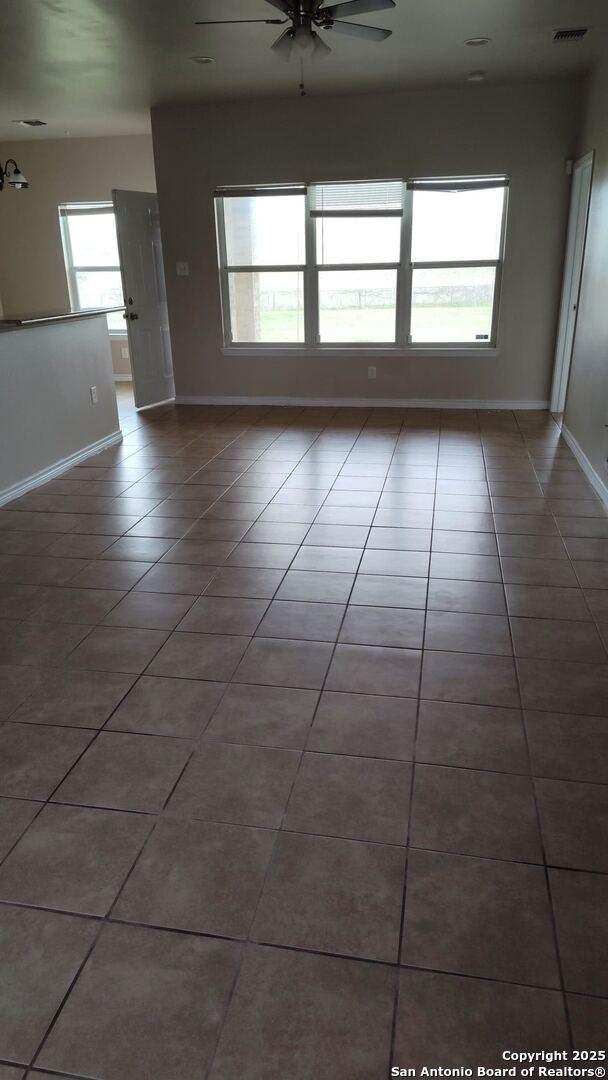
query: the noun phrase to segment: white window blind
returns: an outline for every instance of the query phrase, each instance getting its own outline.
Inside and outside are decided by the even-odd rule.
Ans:
[[[271,185],[256,187],[240,186],[242,187],[220,187],[215,190],[215,197],[220,199],[231,198],[245,198],[271,196],[296,195],[305,195],[307,190],[306,185],[300,184],[293,184],[291,185]]]
[[[313,216],[324,214],[361,214],[390,213],[401,216],[403,209],[403,184],[401,180],[385,181],[315,184],[310,187],[310,205]]]
[[[488,177],[490,178],[446,179],[421,179],[408,181],[407,186],[408,190],[456,193],[460,191],[468,192],[496,188],[504,188],[508,186],[509,182],[507,177]]]

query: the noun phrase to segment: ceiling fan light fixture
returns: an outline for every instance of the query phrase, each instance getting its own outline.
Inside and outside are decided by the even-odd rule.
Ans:
[[[293,40],[294,32],[291,27],[281,33],[271,46],[271,50],[277,55],[286,63],[289,61],[293,51]]]
[[[313,31],[312,36],[313,42],[312,59],[316,61],[324,59],[330,54],[332,50],[325,42],[317,32]]]
[[[313,51],[314,47],[314,38],[310,29],[302,24],[296,27],[293,36],[293,43],[300,54],[304,55]]]
[[[286,62],[293,54],[314,59],[325,57],[332,51],[316,30],[332,31],[336,34],[343,34],[369,42],[384,41],[392,35],[391,29],[350,22],[342,16],[358,15],[379,11],[394,9],[396,5],[395,0],[345,0],[325,6],[324,0],[265,0],[270,5],[280,12],[283,18],[259,18],[204,20],[197,20],[195,26],[242,25],[255,23],[287,26],[271,45],[271,50]],[[208,62],[203,58],[191,57],[193,61]]]

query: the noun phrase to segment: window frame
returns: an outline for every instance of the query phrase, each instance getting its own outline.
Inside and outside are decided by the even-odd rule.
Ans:
[[[508,209],[509,177],[503,174],[489,176],[439,177],[402,180],[402,211],[375,209],[313,211],[313,190],[320,182],[285,185],[262,185],[237,188],[218,188],[214,194],[224,353],[288,352],[293,353],[329,353],[360,352],[365,354],[422,355],[445,353],[453,356],[496,355],[498,350],[498,336]],[[498,256],[495,260],[470,260],[438,262],[412,262],[413,198],[415,187],[430,184],[435,191],[440,185],[469,187],[500,186],[504,192]],[[495,270],[495,279],[490,338],[478,341],[411,342],[413,276],[416,269],[481,267],[492,266]],[[291,193],[305,194],[305,263],[296,265],[250,266],[232,266],[227,264],[224,206],[224,198],[232,195],[259,196]],[[319,274],[323,271],[373,270],[396,270],[395,340],[382,342],[321,342],[319,332]],[[300,342],[235,342],[232,337],[229,286],[229,276],[232,272],[294,272],[303,273],[304,321],[304,340]],[[401,216],[400,255],[398,263],[323,264],[317,262],[316,221],[320,216],[358,218]],[[384,182],[370,179],[359,184]],[[348,181],[330,181],[337,185]]]
[[[509,182],[508,177],[461,177],[459,178],[428,178],[407,181],[407,194],[410,207],[410,224],[407,240],[409,244],[408,257],[409,289],[408,318],[406,336],[407,345],[415,348],[435,351],[441,348],[466,349],[497,348],[498,326],[506,234]],[[484,190],[490,187],[502,187],[504,192],[498,253],[496,260],[477,260],[411,261],[413,225],[413,198],[415,190],[441,190],[441,186],[448,188],[465,190],[470,189]],[[460,269],[492,267],[495,269],[494,289],[492,306],[491,329],[489,338],[473,342],[414,342],[411,335],[412,321],[412,307],[411,298],[414,272],[419,269]]]
[[[76,264],[74,260],[69,225],[69,217],[99,215],[111,213],[115,223],[115,214],[113,202],[80,203],[68,203],[60,204],[58,208],[63,251],[71,310],[74,312],[86,310],[80,302],[77,276],[77,272],[117,272],[121,275],[121,268],[120,263],[101,266],[95,265]],[[113,329],[108,325],[109,336],[124,337],[127,333],[126,329]]]
[[[220,197],[215,197],[216,228],[220,273],[222,321],[223,325],[224,345],[236,349],[264,349],[268,348],[293,349],[300,349],[308,347],[307,306],[307,275],[309,240],[306,230],[308,223],[308,190],[305,185],[292,185],[288,187],[282,186],[267,186],[255,188],[245,188],[225,189]],[[301,264],[228,264],[225,225],[224,198],[235,197],[261,197],[281,194],[290,197],[297,195],[305,195],[305,242],[306,262]],[[230,275],[241,273],[257,273],[265,272],[280,273],[285,272],[302,274],[303,286],[304,330],[304,340],[299,342],[234,342],[232,334],[232,324],[230,298]]]
[[[403,219],[404,214],[403,203],[404,190],[402,181],[402,210],[379,209],[317,210],[312,207],[312,189],[315,185],[309,185],[307,200],[307,217],[311,222],[311,243],[306,245],[307,262],[311,262],[315,278],[316,296],[314,306],[313,341],[316,346],[322,348],[353,348],[372,349],[376,346],[393,348],[399,344],[399,325],[398,321],[399,301],[399,274],[403,253],[403,229],[400,230],[399,251],[399,258],[397,262],[335,263],[319,263],[317,259],[317,242],[316,221],[325,217],[331,219],[341,218],[354,219],[384,218],[391,217]],[[322,272],[341,271],[366,271],[381,270],[394,271],[396,280],[395,299],[395,338],[393,342],[388,341],[370,342],[320,341],[319,279]]]

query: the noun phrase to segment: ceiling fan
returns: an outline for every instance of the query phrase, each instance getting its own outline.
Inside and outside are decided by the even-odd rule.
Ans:
[[[216,20],[197,21],[195,25],[219,25],[249,23],[264,23],[272,25],[292,24],[280,34],[271,47],[281,58],[288,61],[295,48],[299,55],[308,55],[315,58],[322,58],[332,50],[319,35],[318,30],[331,31],[370,41],[381,41],[391,36],[391,30],[345,21],[342,16],[362,14],[395,8],[395,0],[353,0],[325,6],[324,0],[265,0],[283,14],[284,18]]]

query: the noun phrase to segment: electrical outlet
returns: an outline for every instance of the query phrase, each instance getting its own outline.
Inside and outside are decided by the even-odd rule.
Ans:
[[[90,393],[91,403],[94,405],[98,404],[98,391],[96,386],[90,386]]]
[[[189,263],[186,261],[176,261],[176,276],[189,276]]]
[[[122,347],[121,348],[121,355],[122,359],[128,360],[129,358],[129,351],[128,347],[124,346]]]
[[[368,375],[368,379],[372,380],[377,378],[377,370],[375,365],[369,365],[367,371]]]

